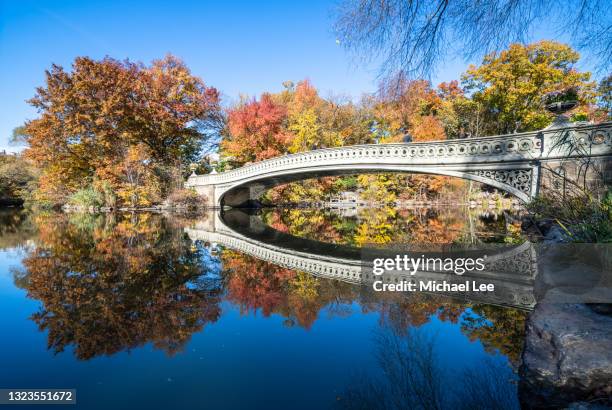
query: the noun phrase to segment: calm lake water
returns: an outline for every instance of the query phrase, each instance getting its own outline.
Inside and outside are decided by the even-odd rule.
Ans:
[[[205,214],[196,219],[156,214],[66,215],[4,211],[0,215],[0,388],[76,388],[78,408],[95,409],[320,409],[489,408],[496,402],[500,408],[517,409],[516,372],[523,341],[526,310],[421,294],[378,293],[358,284],[325,278],[290,269],[240,251],[236,242],[226,239],[232,232],[197,240],[193,233],[219,231],[219,215]],[[419,209],[309,210],[277,209],[233,217],[233,225],[263,226],[253,247],[275,237],[297,246],[340,250],[397,243],[454,243],[521,242],[520,229],[508,213],[457,208]]]

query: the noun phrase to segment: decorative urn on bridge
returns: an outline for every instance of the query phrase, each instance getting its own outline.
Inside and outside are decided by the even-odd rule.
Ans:
[[[217,169],[216,169],[219,164],[220,158],[219,154],[215,153],[211,153],[205,157],[206,161],[210,168],[211,169],[210,174],[217,174]]]
[[[191,175],[192,176],[196,176],[196,171],[198,167],[198,164],[196,163],[190,163],[189,166],[190,171],[192,172]]]
[[[566,127],[571,125],[571,122],[568,117],[564,114],[574,108],[578,105],[578,90],[575,86],[564,90],[555,91],[545,94],[542,100],[544,106],[546,110],[556,115],[556,118],[548,128],[553,128]]]

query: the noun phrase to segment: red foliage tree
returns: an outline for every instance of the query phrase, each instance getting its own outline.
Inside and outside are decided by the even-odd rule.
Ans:
[[[259,101],[253,100],[229,111],[228,118],[228,134],[222,143],[222,149],[237,162],[244,163],[262,160],[284,154],[287,150],[287,144],[290,139],[291,135],[285,131],[283,126],[287,118],[287,111],[285,107],[275,102],[269,94],[263,94]]]

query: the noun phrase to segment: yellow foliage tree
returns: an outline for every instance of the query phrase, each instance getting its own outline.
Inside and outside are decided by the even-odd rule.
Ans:
[[[529,45],[513,44],[506,50],[487,55],[479,67],[470,66],[462,78],[467,90],[472,92],[472,99],[483,106],[486,117],[486,134],[502,134],[541,129],[550,123],[553,116],[545,110],[542,104],[542,98],[547,92],[559,91],[574,87],[578,87],[581,104],[588,104],[594,102],[595,83],[590,81],[591,73],[578,71],[575,65],[579,58],[579,54],[567,45],[552,41],[541,41]]]

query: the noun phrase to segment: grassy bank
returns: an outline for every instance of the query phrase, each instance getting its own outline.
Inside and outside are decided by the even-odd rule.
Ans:
[[[564,234],[564,238],[569,242],[592,243],[612,243],[612,188],[599,200],[587,192],[581,192],[576,195],[564,196],[553,193],[540,196],[528,205],[528,209],[535,221],[550,221],[560,227]]]

